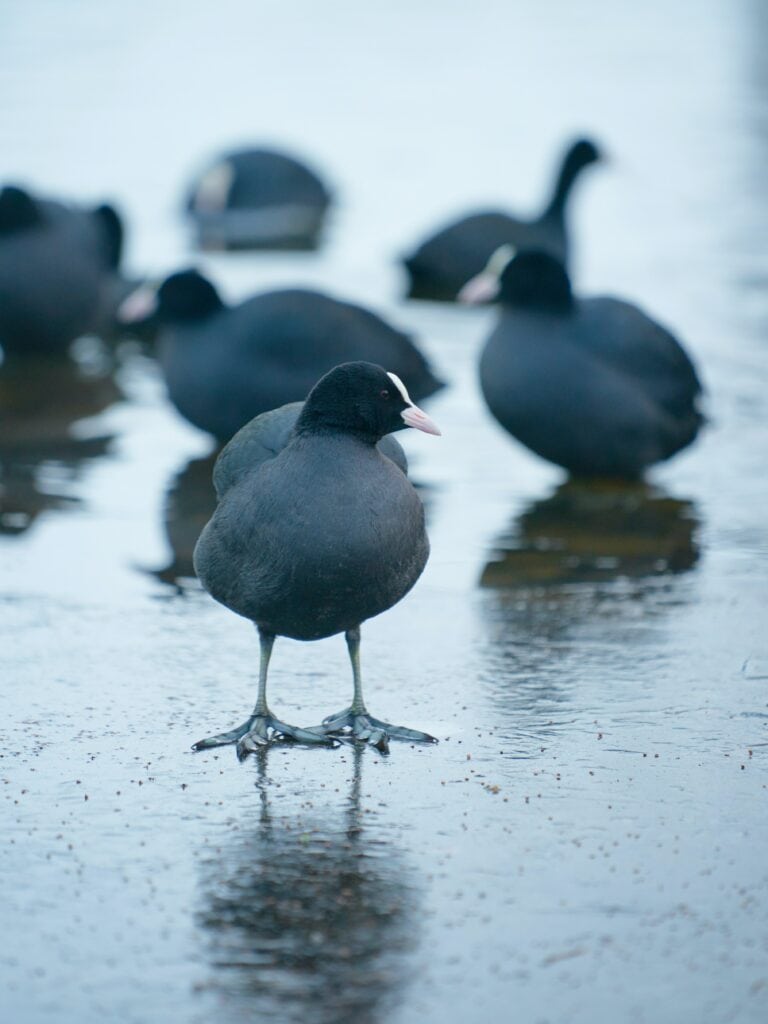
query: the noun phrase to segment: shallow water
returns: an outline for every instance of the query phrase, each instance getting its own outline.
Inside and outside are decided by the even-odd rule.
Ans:
[[[0,176],[87,198],[114,197],[131,217],[130,264],[159,273],[192,259],[175,209],[190,171],[221,145],[255,136],[290,144],[327,171],[340,196],[326,247],[319,255],[214,256],[202,260],[233,297],[273,283],[311,282],[371,304],[417,335],[450,387],[429,405],[444,438],[407,437],[413,473],[427,504],[433,556],[421,582],[402,604],[364,627],[363,662],[371,711],[439,735],[439,747],[356,752],[275,748],[241,766],[230,749],[192,755],[190,742],[241,720],[252,703],[257,646],[251,627],[211,601],[188,575],[191,546],[208,509],[206,440],[168,409],[154,363],[136,347],[124,347],[114,379],[92,346],[82,346],[82,369],[60,383],[36,373],[40,396],[56,395],[40,418],[33,386],[0,373],[0,571],[4,826],[1,839],[0,1017],[25,1024],[228,1020],[416,1022],[502,1020],[533,1022],[761,1022],[768,1018],[768,644],[765,639],[767,398],[766,9],[756,0],[636,5],[537,3],[442,4],[439,15],[397,1],[375,12],[350,3],[96,5],[5,5],[0,21]],[[395,257],[443,217],[475,203],[536,204],[562,138],[589,129],[615,160],[584,180],[575,204],[579,287],[627,295],[654,312],[686,340],[707,384],[710,426],[694,448],[653,473],[647,490],[579,492],[497,430],[477,395],[474,365],[494,313],[401,302]],[[338,638],[314,644],[277,642],[270,695],[287,719],[307,724],[344,705],[351,689],[343,642]]]

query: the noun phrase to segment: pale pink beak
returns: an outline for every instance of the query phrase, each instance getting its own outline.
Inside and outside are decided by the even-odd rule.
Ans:
[[[464,285],[459,292],[457,297],[460,302],[468,304],[478,304],[491,302],[497,297],[499,290],[499,280],[498,275],[487,270],[483,270]]]
[[[402,418],[408,426],[432,435],[441,436],[441,431],[432,419],[418,407],[414,405],[411,405],[401,412]]]
[[[116,313],[116,317],[119,323],[132,324],[146,319],[157,311],[157,286],[144,283],[128,295],[119,306]]]

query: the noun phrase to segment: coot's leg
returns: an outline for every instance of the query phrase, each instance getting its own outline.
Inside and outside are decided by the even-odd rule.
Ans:
[[[237,756],[241,761],[250,753],[259,749],[275,739],[284,739],[297,742],[335,746],[334,738],[287,724],[276,718],[269,709],[266,698],[267,673],[275,636],[259,629],[260,647],[260,663],[257,701],[252,714],[247,721],[235,729],[209,737],[195,743],[192,749],[197,751],[237,742]]]
[[[389,753],[389,738],[413,742],[428,743],[436,743],[437,739],[426,733],[400,726],[396,726],[378,719],[369,714],[364,703],[360,665],[360,629],[357,627],[346,632],[346,640],[353,672],[354,688],[353,701],[350,707],[323,720],[323,724],[310,730],[321,735],[366,742],[385,753]]]

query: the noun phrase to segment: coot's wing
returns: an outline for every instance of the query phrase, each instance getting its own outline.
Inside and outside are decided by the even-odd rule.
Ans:
[[[649,396],[672,415],[689,414],[703,389],[691,359],[678,341],[670,332],[633,305],[613,298],[599,298],[581,302],[581,343],[605,362],[637,380]]]
[[[302,408],[303,402],[294,402],[264,413],[251,420],[236,433],[221,452],[214,466],[213,483],[219,499],[247,472],[278,454],[286,444]]]
[[[246,474],[262,463],[274,458],[287,444],[304,403],[295,401],[257,416],[238,431],[220,453],[213,470],[213,482],[218,500]],[[404,450],[391,434],[380,440],[378,447],[382,454],[391,459],[406,476],[408,465]]]
[[[404,475],[408,476],[408,464],[406,455],[402,447],[393,435],[389,434],[382,438],[377,445],[378,450],[392,461],[402,471]]]
[[[292,203],[304,203],[323,208],[328,205],[331,195],[327,186],[307,165],[286,154],[264,149],[249,149],[224,154],[205,169],[192,186],[186,200],[186,208],[191,211],[199,210],[216,211],[228,208],[242,209],[263,207]]]
[[[306,203],[321,207],[327,206],[330,198],[329,191],[316,173],[304,163],[284,153],[261,149],[233,153],[226,158],[235,172],[227,205],[235,207],[261,206],[284,203]]]
[[[435,298],[453,299],[466,282],[483,270],[492,254],[501,246],[509,243],[516,244],[521,222],[501,212],[490,211],[471,214],[447,225],[428,238],[408,257],[403,261],[412,279],[411,295],[427,297],[433,292]]]

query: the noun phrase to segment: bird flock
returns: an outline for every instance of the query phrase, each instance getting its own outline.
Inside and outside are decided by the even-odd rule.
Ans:
[[[386,752],[392,739],[431,744],[434,736],[374,718],[364,702],[360,657],[360,626],[404,598],[424,569],[430,551],[421,501],[410,481],[404,452],[393,434],[408,427],[439,436],[439,426],[417,405],[445,386],[409,335],[362,306],[300,287],[262,292],[236,305],[225,304],[214,283],[194,268],[178,268],[159,285],[129,280],[122,274],[123,223],[109,203],[86,209],[9,183],[0,190],[0,375],[32,356],[66,360],[73,342],[86,333],[112,339],[134,332],[148,339],[163,373],[169,399],[186,420],[213,436],[220,452],[213,471],[217,508],[198,539],[193,562],[201,585],[218,601],[257,626],[261,653],[257,702],[244,724],[196,742],[196,751],[233,743],[240,758],[275,740],[330,746],[361,741]],[[479,384],[489,410],[504,430],[533,452],[580,479],[639,480],[648,468],[692,444],[704,421],[700,406],[702,387],[691,359],[673,334],[636,306],[615,297],[582,296],[571,286],[568,208],[575,183],[603,157],[595,141],[579,138],[565,147],[547,204],[538,217],[524,220],[504,211],[480,210],[453,220],[420,242],[403,261],[409,299],[451,303],[497,303],[499,314],[479,357]],[[315,250],[322,244],[323,222],[334,196],[318,174],[294,156],[261,148],[234,151],[212,162],[187,190],[183,206],[199,248],[211,250]],[[267,704],[267,673],[276,636],[307,640],[345,634],[353,675],[352,704],[315,725],[299,727],[277,719]]]

